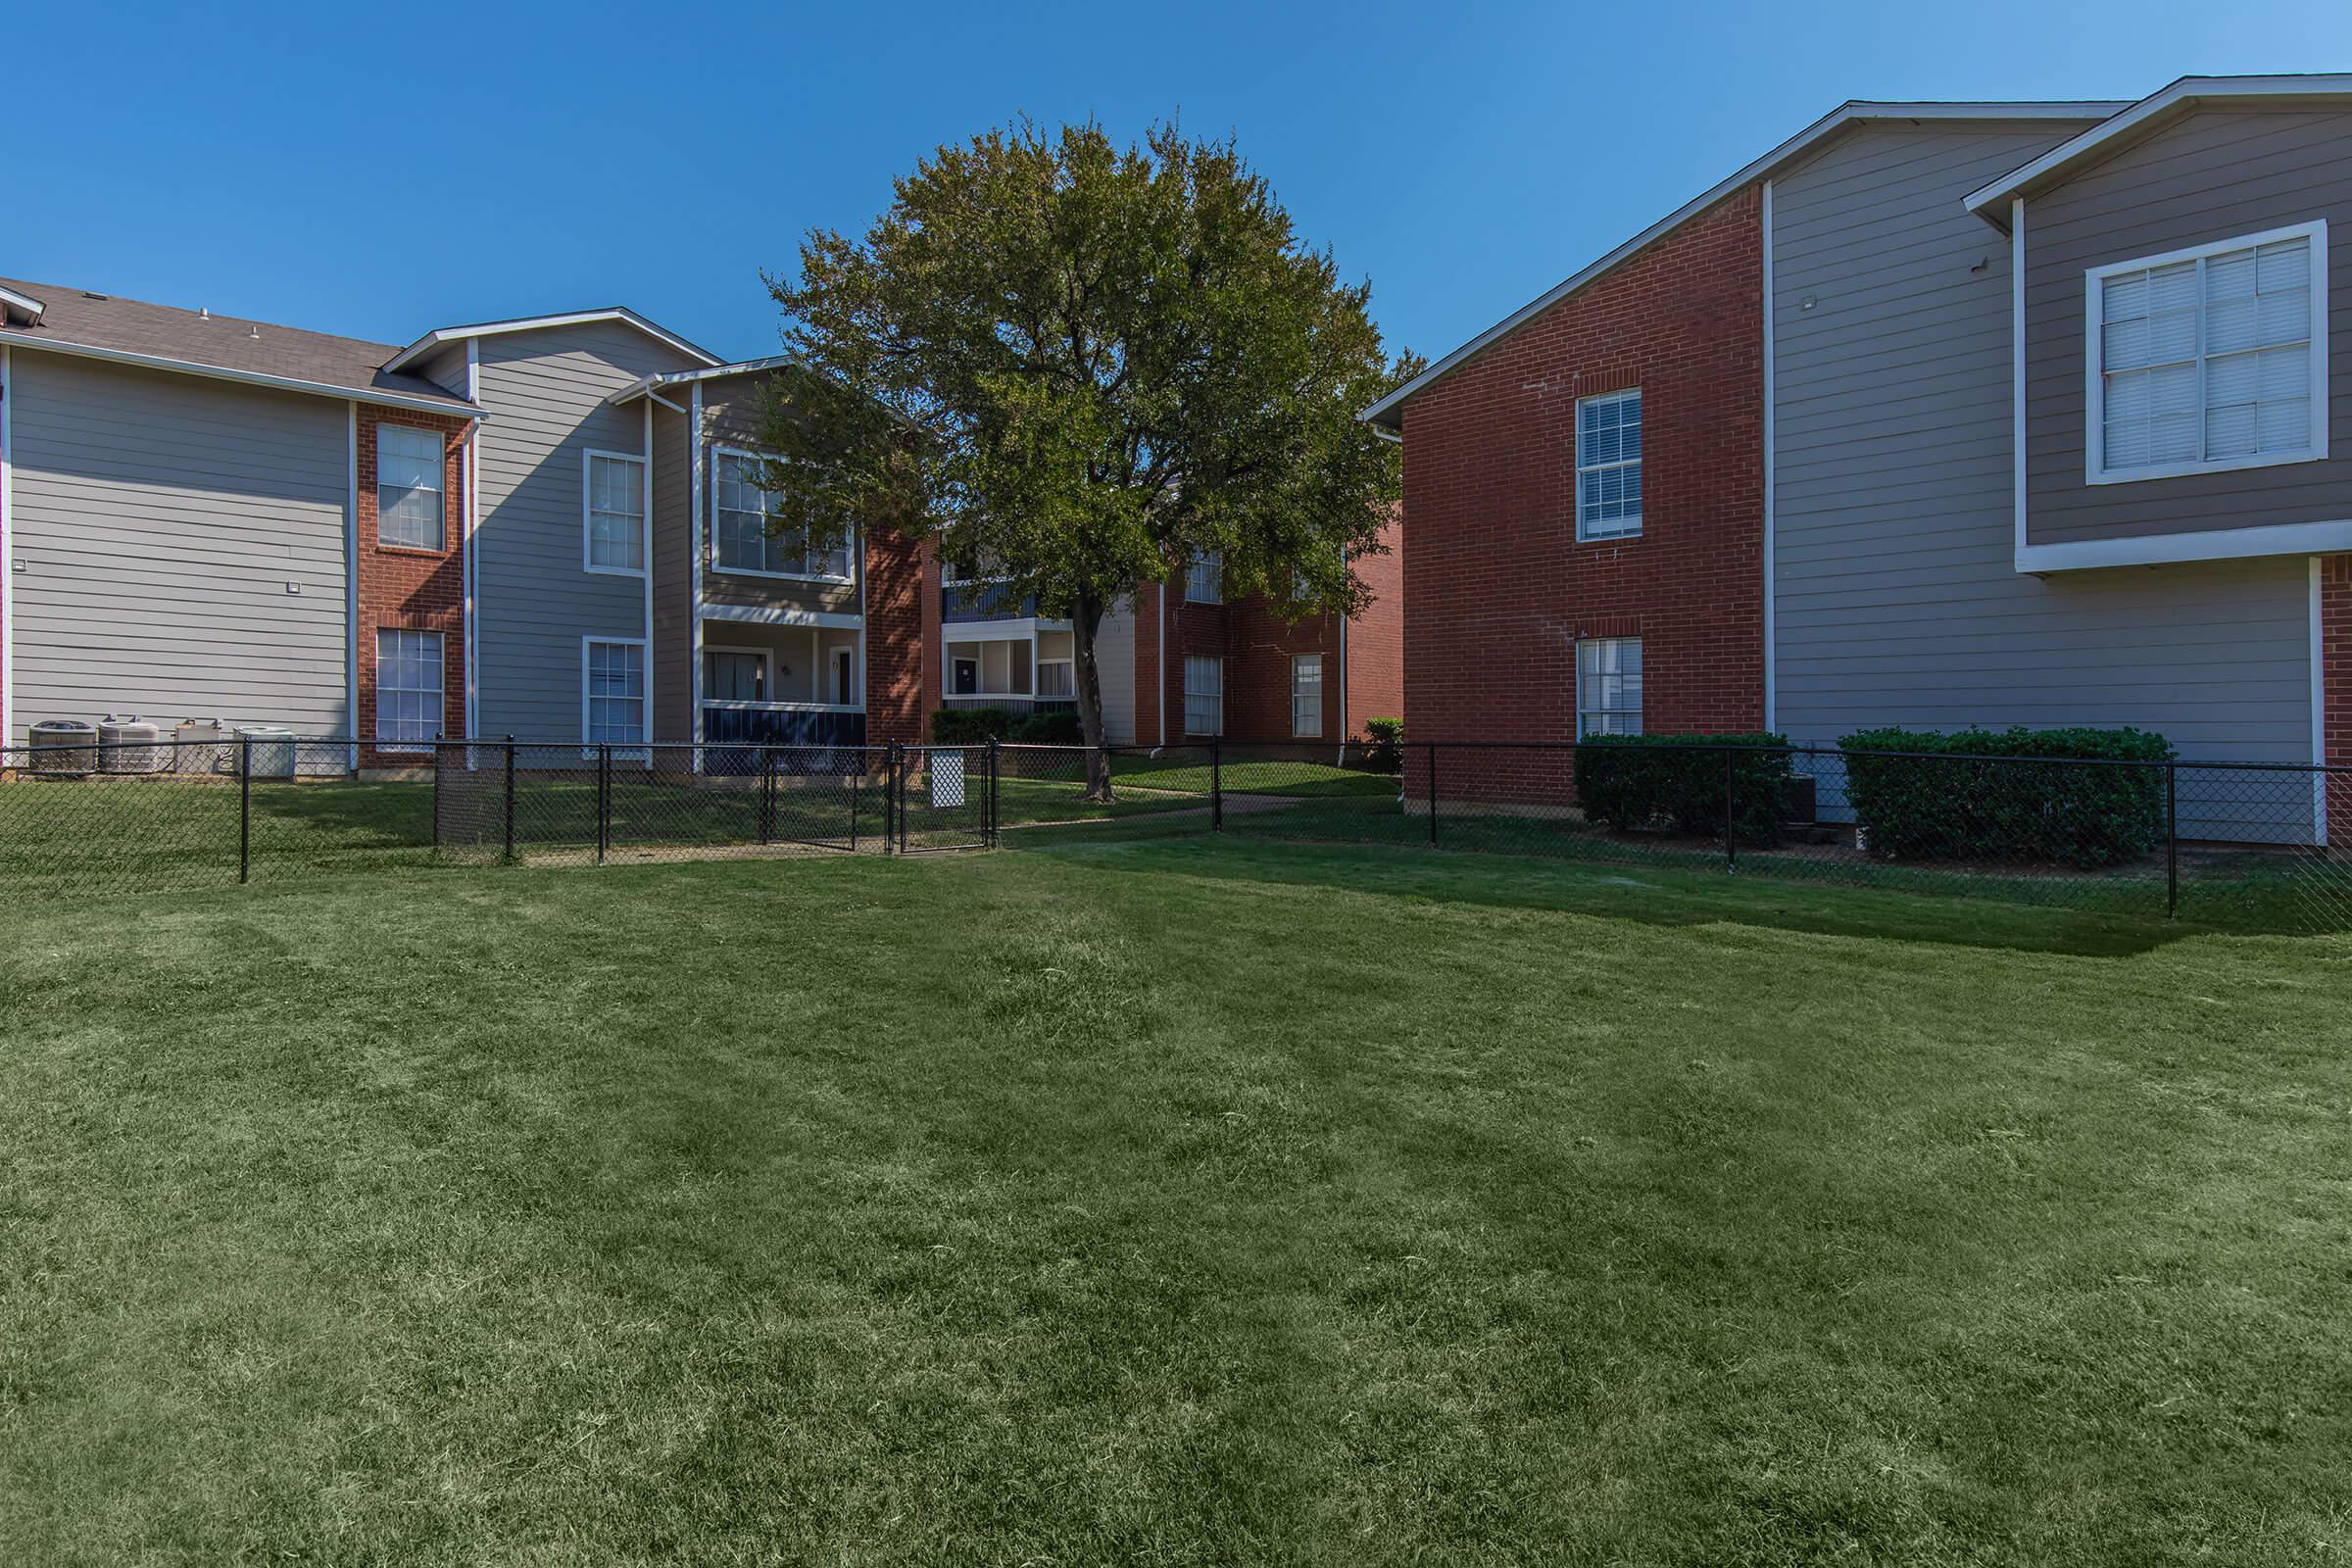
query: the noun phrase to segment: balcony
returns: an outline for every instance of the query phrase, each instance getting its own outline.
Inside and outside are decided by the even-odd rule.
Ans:
[[[941,707],[952,710],[1003,710],[1018,714],[1063,710],[1076,710],[1075,696],[1040,697],[1023,694],[968,694],[948,696],[942,699]]]
[[[1034,617],[1038,614],[1035,595],[1015,598],[1002,582],[972,581],[942,585],[942,619],[945,623]]]
[[[708,702],[703,705],[703,735],[706,745],[823,747],[859,747],[865,744],[866,718],[864,711],[816,705],[747,702]]]

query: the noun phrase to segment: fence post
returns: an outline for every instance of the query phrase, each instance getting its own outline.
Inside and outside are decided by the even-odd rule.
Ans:
[[[2177,918],[2179,903],[2179,857],[2177,780],[2178,762],[2168,760],[2166,766],[2166,815],[2168,918]]]
[[[250,842],[250,795],[252,741],[249,736],[240,737],[240,760],[239,763],[240,801],[239,884],[245,884],[249,881]]]
[[[988,794],[986,843],[992,849],[998,845],[1000,823],[999,803],[999,782],[1001,775],[1001,744],[999,736],[991,735],[988,744]]]
[[[1724,765],[1725,809],[1724,822],[1726,840],[1727,873],[1737,873],[1736,817],[1734,799],[1736,769],[1734,748],[1728,745],[1723,748]]]
[[[893,738],[886,747],[885,793],[885,854],[898,853],[900,847],[898,822],[902,743]]]
[[[437,854],[442,844],[441,813],[441,774],[443,762],[442,749],[445,737],[443,732],[436,732],[433,753],[434,764],[432,798],[432,844]]]
[[[1210,745],[1211,757],[1212,804],[1212,831],[1222,831],[1221,736],[1212,735]]]
[[[763,847],[770,844],[773,836],[774,802],[774,786],[773,748],[763,745],[760,749],[761,765],[760,787],[759,823],[759,842]]]
[[[514,736],[508,735],[505,741],[504,804],[503,820],[503,858],[511,862],[514,857],[515,744]]]
[[[866,757],[861,748],[856,756],[854,767],[850,775],[849,849],[854,854],[858,851],[858,843],[859,784]]]
[[[599,743],[598,805],[598,864],[606,864],[611,838],[611,743]]]
[[[1430,843],[1434,846],[1439,842],[1438,808],[1438,749],[1435,742],[1427,743],[1428,809]]]

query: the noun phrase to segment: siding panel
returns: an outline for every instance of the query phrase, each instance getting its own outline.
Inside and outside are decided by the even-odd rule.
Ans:
[[[347,407],[343,402],[18,352],[12,363],[15,556],[26,568],[15,576],[16,741],[38,719],[131,711],[168,725],[190,716],[286,724],[312,736],[349,734],[346,648]]]

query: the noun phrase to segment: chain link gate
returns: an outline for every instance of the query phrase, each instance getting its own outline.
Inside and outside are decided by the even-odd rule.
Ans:
[[[959,746],[892,744],[889,770],[892,804],[890,839],[899,854],[914,854],[993,848],[997,837],[998,785],[1001,769],[999,743],[993,742]]]

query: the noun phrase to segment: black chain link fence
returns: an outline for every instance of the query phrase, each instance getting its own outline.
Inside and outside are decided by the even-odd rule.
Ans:
[[[143,891],[373,869],[956,850],[1194,835],[1563,859],[1999,900],[2273,930],[2352,930],[2352,770],[2290,764],[2034,760],[1686,744],[1415,742],[1399,748],[1211,741],[1155,749],[1013,745],[824,747],[439,741],[397,752],[370,742],[247,735],[236,739],[104,746],[92,741],[0,750],[0,897]]]

